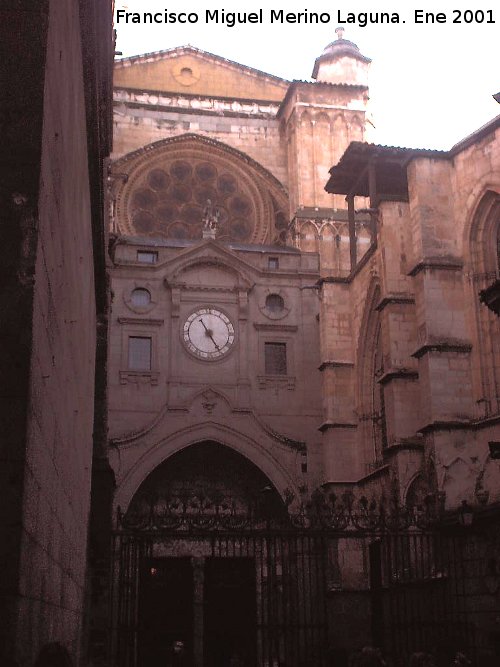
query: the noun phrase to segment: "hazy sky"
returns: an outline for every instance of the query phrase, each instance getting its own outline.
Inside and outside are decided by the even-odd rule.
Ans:
[[[500,106],[491,97],[500,90],[500,6],[491,0],[445,2],[400,4],[375,2],[306,3],[290,0],[286,3],[266,4],[260,0],[255,5],[234,1],[218,4],[175,0],[172,4],[165,0],[116,0],[116,8],[134,12],[195,12],[200,19],[195,25],[165,24],[152,25],[115,23],[117,31],[117,49],[127,56],[190,44],[201,49],[284,78],[310,80],[315,59],[334,38],[339,16],[346,22],[349,13],[399,13],[400,23],[369,24],[365,27],[346,23],[344,37],[356,43],[363,54],[371,58],[370,96],[376,128],[376,143],[415,147],[447,149],[500,113]],[[263,23],[240,25],[231,28],[221,23],[206,22],[206,10],[253,12],[263,8]],[[324,24],[271,23],[271,10],[288,12],[307,12],[327,13],[332,21]],[[445,13],[447,23],[416,24],[415,10]],[[478,20],[471,23],[463,22],[472,17]],[[462,23],[452,23],[460,17]]]

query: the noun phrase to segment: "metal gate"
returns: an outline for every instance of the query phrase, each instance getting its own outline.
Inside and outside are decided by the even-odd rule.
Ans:
[[[372,502],[346,494],[341,498],[317,496],[295,514],[271,516],[237,506],[229,498],[202,503],[192,499],[155,503],[136,515],[119,516],[113,544],[113,575],[112,654],[115,667],[151,667],[155,664],[167,664],[169,645],[178,638],[185,642],[190,663],[197,667],[321,667],[328,664],[343,667],[350,650],[361,647],[349,644],[349,619],[345,619],[345,630],[336,631],[335,625],[349,606],[346,596],[352,596],[350,609],[358,603],[349,578],[355,560],[368,601],[361,623],[368,629],[369,642],[381,647],[391,665],[406,665],[413,651],[433,652],[438,665],[448,665],[456,650],[462,650],[479,665],[497,664],[500,642],[500,530],[493,534],[490,529],[469,531],[458,526],[444,525],[432,507],[423,512]]]
[[[433,530],[409,530],[399,533],[385,533],[373,544],[370,555],[372,575],[372,601],[377,611],[373,631],[377,642],[396,665],[406,665],[412,653],[422,651],[433,654],[438,667],[448,667],[458,651],[464,653],[474,665],[482,667],[500,665],[500,533],[497,519],[475,528],[456,525],[435,526]]]
[[[326,578],[327,538],[321,531],[257,520],[254,515],[222,513],[214,509],[210,516],[186,512],[183,516],[139,526],[121,516],[119,528],[114,535],[113,648],[114,664],[120,667],[145,667],[154,664],[167,664],[169,646],[178,638],[186,644],[190,662],[199,667],[221,667],[233,665],[248,667],[294,667],[325,664],[327,643]],[[186,618],[182,625],[177,617],[164,632],[155,649],[145,645],[156,641],[149,630],[145,630],[141,599],[148,589],[148,579],[160,576],[162,568],[179,566],[176,586],[180,577],[181,559],[189,568],[192,585],[186,584],[183,595],[190,598],[192,613],[180,611]],[[234,578],[238,578],[237,604],[230,605],[235,598],[231,590]],[[163,607],[159,613],[170,620],[173,614]]]

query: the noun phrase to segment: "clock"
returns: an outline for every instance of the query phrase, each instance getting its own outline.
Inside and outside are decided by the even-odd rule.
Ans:
[[[216,360],[226,355],[231,350],[235,340],[234,326],[226,315],[218,309],[210,307],[205,307],[195,310],[186,320],[183,326],[182,335],[183,342],[190,353],[203,360]]]

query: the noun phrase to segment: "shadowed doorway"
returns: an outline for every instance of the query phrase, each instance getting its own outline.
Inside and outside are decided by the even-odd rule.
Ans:
[[[263,559],[264,549],[261,539],[251,539],[244,531],[236,536],[233,531],[229,533],[223,517],[230,518],[235,513],[259,522],[259,516],[286,513],[284,504],[268,478],[254,465],[241,455],[226,447],[213,442],[203,442],[186,449],[173,456],[153,471],[140,487],[129,508],[129,517],[141,517],[140,524],[145,526],[152,511],[160,520],[154,534],[144,535],[143,552],[137,557],[141,563],[137,591],[138,598],[136,631],[137,667],[168,667],[173,642],[181,640],[186,648],[186,665],[197,667],[254,667],[261,659],[265,631],[261,628],[264,611],[269,606],[262,596]],[[215,517],[224,525],[215,531],[210,525]]]
[[[183,641],[189,652],[192,645],[193,625],[193,573],[190,558],[170,557],[172,558],[154,558],[149,561],[143,571],[140,581],[140,589],[138,623],[138,663],[140,667],[168,666],[172,646],[175,641]]]
[[[208,558],[205,565],[204,626],[205,631],[204,652],[204,667],[231,667],[235,665],[249,667],[255,665],[256,655],[256,581],[255,560],[251,558]]]

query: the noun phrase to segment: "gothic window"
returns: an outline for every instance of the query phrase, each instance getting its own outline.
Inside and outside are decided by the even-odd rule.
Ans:
[[[384,359],[382,346],[381,323],[381,317],[378,308],[381,296],[378,284],[374,281],[368,290],[358,345],[359,371],[358,382],[359,382],[358,409],[360,416],[360,432],[363,456],[366,472],[370,473],[382,463],[383,453],[387,438],[384,388],[380,381],[384,373]]]
[[[265,366],[265,371],[266,375],[287,375],[287,366],[286,343],[276,342],[267,342],[264,344]]]
[[[478,418],[489,417],[500,413],[500,330],[498,326],[498,317],[500,298],[500,198],[499,192],[487,191],[479,202],[471,222],[470,235],[470,266],[469,295],[475,311],[475,327],[470,329],[473,345],[471,354],[473,389]]]
[[[130,370],[150,371],[152,364],[152,341],[151,337],[141,336],[130,336],[128,340],[128,366]]]

